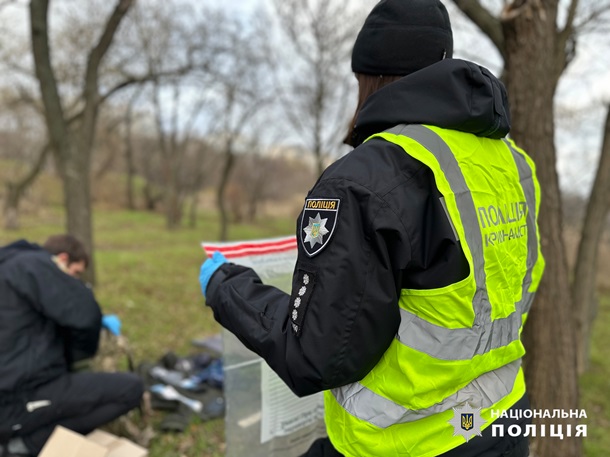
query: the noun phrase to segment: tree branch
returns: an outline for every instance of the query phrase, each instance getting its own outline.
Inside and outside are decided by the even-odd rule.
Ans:
[[[32,73],[31,68],[25,67],[14,61],[10,60],[10,56],[4,57],[3,55],[2,61],[2,65],[6,67],[9,70],[13,71],[18,74],[21,78],[30,79],[34,81],[36,80],[36,76]]]
[[[562,35],[566,32],[569,36],[572,32],[577,11],[578,11],[579,0],[572,0],[569,6],[568,10],[568,14],[566,19],[566,23],[561,33]]]
[[[579,373],[583,372],[587,364],[588,352],[588,343],[592,319],[595,313],[594,301],[596,285],[596,276],[599,241],[603,233],[608,212],[610,208],[610,104],[607,109],[603,141],[600,158],[585,217],[574,272],[574,279],[572,287],[572,293],[576,306],[574,312],[574,316],[577,326],[578,367]]]
[[[19,178],[15,181],[9,181],[5,183],[6,194],[4,200],[5,222],[5,228],[10,229],[16,229],[19,227],[18,218],[18,211],[19,203],[24,193],[32,184],[40,173],[43,167],[50,148],[50,144],[48,141],[43,148],[39,151],[35,162],[23,177]]]
[[[609,11],[610,11],[610,4],[606,4],[592,11],[576,24],[572,26],[577,33],[585,32],[582,30],[589,26],[594,22],[600,19],[601,16]]]
[[[560,54],[560,59],[565,63],[560,66],[560,73],[571,62],[575,55],[576,49],[576,43],[574,23],[579,4],[579,0],[571,0],[568,10],[565,24],[562,30],[559,31],[558,36],[558,44],[557,49]]]
[[[126,75],[125,79],[109,89],[103,94],[99,98],[98,104],[102,104],[109,98],[116,93],[134,84],[141,84],[149,82],[156,81],[166,78],[177,77],[185,75],[196,68],[190,61],[188,64],[174,69],[163,71],[150,71],[146,74],[142,75]]]
[[[159,145],[160,150],[164,159],[167,160],[169,152],[168,151],[167,140],[165,132],[163,128],[162,109],[160,99],[160,87],[157,80],[155,79],[153,89],[153,98],[154,114],[155,124],[157,128],[157,132]]]
[[[505,58],[506,54],[504,35],[499,18],[494,16],[477,0],[453,0],[454,4],[472,21],[473,21],[482,32],[486,34],[499,51],[503,58]]]
[[[59,154],[62,149],[61,144],[65,141],[67,130],[65,122],[63,109],[59,95],[55,75],[51,63],[48,36],[48,24],[47,20],[49,0],[30,0],[30,11],[32,46],[36,76],[39,82],[45,113],[45,117],[49,133],[50,140],[54,150]]]
[[[21,84],[17,83],[15,88],[16,94],[15,98],[5,99],[5,103],[8,108],[15,108],[22,105],[30,106],[41,115],[44,120],[44,106],[41,105],[41,99],[36,97],[25,87]]]
[[[96,46],[90,52],[87,64],[86,81],[88,81],[92,78],[97,79],[98,71],[101,61],[107,52],[113,40],[115,34],[122,20],[135,0],[119,0],[117,3],[113,12],[106,22],[104,30]]]
[[[17,197],[20,197],[23,192],[31,185],[42,169],[46,160],[47,155],[51,148],[50,143],[46,143],[41,149],[36,158],[35,162],[25,176],[19,180],[15,182],[9,182],[8,186],[12,187],[17,194]]]
[[[103,31],[98,42],[88,55],[82,99],[84,100],[85,104],[83,111],[83,123],[81,129],[81,148],[86,149],[90,148],[93,142],[96,118],[99,105],[99,67],[111,44],[120,24],[135,0],[117,0],[116,6],[112,13],[108,18]]]

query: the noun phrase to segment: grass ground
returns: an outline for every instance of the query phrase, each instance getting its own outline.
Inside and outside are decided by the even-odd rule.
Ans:
[[[204,257],[199,245],[202,240],[215,240],[218,230],[214,214],[205,214],[200,217],[196,228],[185,228],[172,232],[167,231],[162,216],[150,213],[95,209],[95,235],[97,276],[96,295],[105,313],[118,313],[122,319],[124,333],[130,340],[136,361],[156,360],[166,352],[187,353],[192,350],[191,339],[208,336],[220,331],[210,312],[204,305],[197,280],[199,267]],[[594,328],[591,370],[581,379],[582,406],[588,413],[589,435],[584,441],[587,457],[607,457],[610,453],[610,362],[608,358],[610,343],[610,292],[601,298],[599,315]],[[203,423],[192,423],[187,432],[177,435],[159,435],[151,442],[150,457],[214,457],[224,455],[224,432],[222,419]],[[22,218],[23,229],[16,232],[0,231],[0,246],[18,238],[42,242],[49,234],[62,232],[63,218],[60,210],[52,207]],[[230,231],[230,239],[247,239],[275,236],[294,233],[293,219],[262,219],[258,224],[233,226]]]
[[[606,457],[610,455],[610,362],[608,350],[610,346],[610,293],[608,292],[600,298],[600,307],[593,331],[593,343],[591,349],[591,359],[589,371],[581,379],[581,405],[586,410],[588,418],[588,436],[584,441],[586,457]]]

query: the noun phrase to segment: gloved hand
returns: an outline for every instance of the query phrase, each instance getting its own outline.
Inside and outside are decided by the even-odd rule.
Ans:
[[[116,336],[120,336],[121,322],[117,315],[104,315],[102,318],[102,327],[106,329]]]
[[[211,258],[208,258],[202,265],[200,270],[199,281],[200,282],[203,295],[207,298],[206,294],[206,290],[209,282],[212,276],[217,269],[223,264],[228,262],[224,255],[219,251],[215,251]]]

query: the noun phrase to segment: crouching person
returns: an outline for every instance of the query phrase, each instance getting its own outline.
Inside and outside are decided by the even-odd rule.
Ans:
[[[57,425],[85,434],[139,406],[144,387],[139,377],[129,373],[107,373],[75,372],[73,368],[96,354],[103,319],[101,311],[90,289],[78,279],[88,266],[88,256],[82,244],[71,235],[57,235],[51,237],[42,247],[22,240],[0,248],[0,456],[37,455]]]

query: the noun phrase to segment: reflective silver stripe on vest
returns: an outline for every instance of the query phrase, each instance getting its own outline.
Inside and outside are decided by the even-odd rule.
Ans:
[[[443,401],[425,409],[411,410],[375,393],[359,383],[355,383],[336,389],[331,389],[333,394],[338,402],[352,415],[362,420],[381,428],[385,428],[395,424],[411,422],[439,413],[446,411],[454,407],[463,406],[467,401],[472,408],[488,408],[509,394],[512,390],[521,365],[520,359],[493,371],[485,373]]]
[[[475,326],[483,325],[491,321],[491,305],[487,294],[486,283],[485,262],[483,252],[483,239],[476,212],[476,208],[471,194],[459,165],[453,153],[441,137],[431,130],[421,125],[399,125],[386,132],[392,134],[406,136],[413,139],[428,150],[437,160],[456,198],[456,203],[463,223],[466,240],[472,254],[474,265],[474,273],[477,289],[473,298],[473,306],[475,314]]]
[[[497,319],[492,322],[470,328],[463,328],[451,329],[437,326],[401,308],[400,312],[401,318],[397,338],[401,343],[420,352],[425,353],[437,359],[450,361],[463,360],[470,360],[476,355],[484,354],[494,349],[505,346],[519,338],[519,332],[521,324],[521,313],[515,311],[505,318]]]
[[[515,150],[510,142],[505,139],[504,141],[511,151],[518,170],[521,184],[525,195],[528,212],[526,220],[528,239],[527,270],[522,285],[522,300],[517,304],[522,313],[528,313],[535,295],[528,291],[532,281],[532,270],[538,259],[538,234],[536,228],[536,210],[537,206],[534,181],[533,178],[533,171],[522,154]]]
[[[534,219],[528,217],[527,228],[533,232],[533,236],[528,235],[527,272],[523,280],[523,291],[522,300],[516,304],[516,311],[504,318],[491,321],[491,306],[487,295],[482,235],[473,199],[457,160],[449,147],[439,135],[422,125],[401,125],[389,130],[388,133],[406,136],[413,139],[428,150],[437,160],[456,198],[456,202],[464,227],[467,244],[472,254],[477,291],[473,298],[473,309],[475,313],[475,321],[472,328],[449,329],[435,325],[401,308],[401,321],[396,338],[404,345],[442,360],[470,360],[476,355],[485,354],[491,350],[505,346],[518,339],[523,310],[529,309],[533,295],[527,292],[531,279],[532,259],[537,258],[537,243]],[[533,183],[531,179],[532,172],[527,163],[520,154],[515,158],[521,179],[526,182],[522,185],[528,208],[535,208],[535,194]]]

